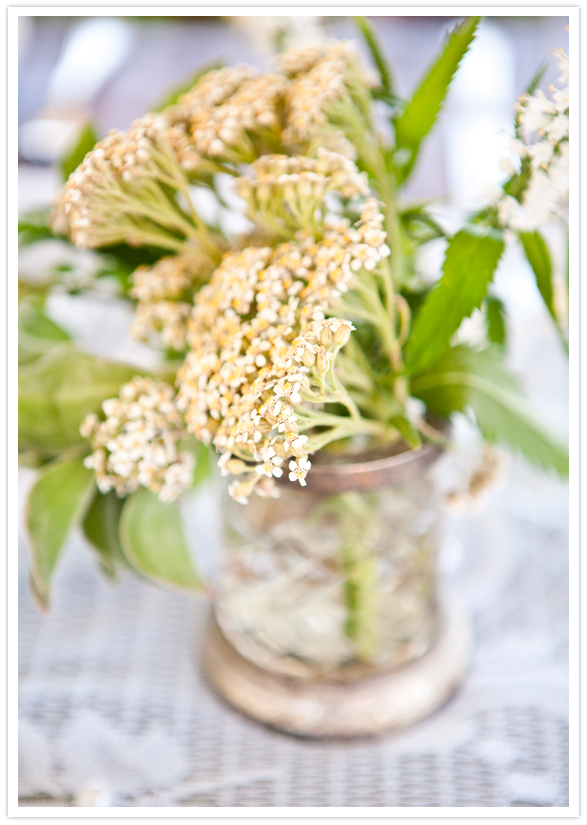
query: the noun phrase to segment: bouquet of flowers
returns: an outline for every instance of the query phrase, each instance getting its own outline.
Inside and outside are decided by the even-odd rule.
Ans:
[[[541,92],[538,73],[518,104],[503,181],[491,200],[449,237],[426,205],[405,204],[401,193],[440,110],[452,78],[474,38],[479,19],[471,16],[456,26],[409,100],[397,97],[390,68],[366,18],[355,19],[377,69],[366,70],[354,42],[329,41],[280,53],[270,74],[242,66],[208,69],[164,106],[100,140],[88,129],[66,167],[71,173],[47,223],[39,215],[21,224],[22,243],[59,235],[76,247],[100,251],[100,276],[116,276],[121,297],[135,306],[131,333],[161,350],[160,367],[150,373],[81,352],[44,312],[45,287],[21,286],[20,441],[23,458],[41,468],[29,498],[27,518],[32,547],[31,586],[40,604],[48,605],[51,577],[70,527],[79,522],[109,576],[124,564],[161,583],[198,590],[202,585],[183,538],[178,496],[207,475],[210,455],[230,480],[229,495],[245,506],[251,496],[287,496],[287,483],[305,486],[318,451],[354,452],[374,446],[419,450],[423,442],[449,444],[444,421],[457,412],[470,416],[488,442],[502,442],[546,470],[567,473],[567,448],[543,428],[524,402],[519,382],[506,368],[504,306],[492,291],[492,279],[508,241],[522,243],[543,299],[564,341],[565,333],[555,295],[549,249],[540,228],[562,218],[568,186],[568,58],[558,53],[563,88]],[[427,284],[418,271],[418,253],[425,244],[446,237],[446,254],[438,282]],[[459,326],[477,309],[486,321],[485,342],[476,348],[457,341]],[[374,111],[385,117],[392,139],[380,135]]]

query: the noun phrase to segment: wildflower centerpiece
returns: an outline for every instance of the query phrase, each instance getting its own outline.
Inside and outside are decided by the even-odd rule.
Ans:
[[[456,28],[409,101],[396,97],[391,73],[367,20],[356,20],[378,71],[374,81],[352,42],[327,42],[281,53],[271,74],[240,66],[209,70],[163,108],[96,142],[70,176],[44,230],[101,256],[100,276],[117,276],[121,298],[134,304],[131,333],[161,351],[158,369],[143,373],[81,352],[44,312],[44,296],[26,290],[22,305],[21,436],[22,456],[42,467],[29,499],[28,523],[32,547],[31,587],[40,605],[48,606],[51,577],[70,526],[79,522],[110,577],[129,566],[159,583],[196,591],[203,587],[184,536],[178,498],[207,475],[209,456],[214,456],[224,509],[224,551],[217,580],[208,584],[216,598],[203,658],[210,679],[229,701],[265,723],[311,735],[367,733],[418,719],[445,700],[465,672],[468,644],[466,621],[438,585],[436,567],[442,499],[430,471],[450,443],[450,417],[457,412],[471,417],[488,443],[503,442],[547,470],[567,472],[566,448],[531,414],[506,363],[504,308],[491,286],[507,242],[521,242],[561,341],[566,345],[563,310],[542,225],[562,218],[568,184],[568,93],[564,88],[547,97],[537,89],[538,76],[521,100],[503,167],[508,176],[486,204],[449,237],[427,207],[404,204],[401,193],[479,21],[469,17]],[[426,283],[418,271],[418,250],[439,237],[446,241],[445,262],[437,284]],[[484,339],[475,347],[459,342],[458,329],[473,312],[481,313],[487,327]],[[389,143],[378,132],[374,111],[385,111],[393,137]],[[565,77],[567,57],[557,54]]]

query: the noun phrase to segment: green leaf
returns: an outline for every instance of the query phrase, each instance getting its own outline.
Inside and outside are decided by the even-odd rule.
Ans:
[[[95,493],[94,474],[83,465],[83,457],[78,455],[51,463],[41,470],[28,498],[26,520],[30,543],[31,557],[31,574],[34,584],[34,595],[42,608],[47,609],[50,601],[50,583],[63,546],[72,527],[82,519]]]
[[[97,494],[87,513],[82,526],[85,536],[97,553],[102,571],[111,579],[115,579],[117,574],[117,563],[124,558],[119,536],[119,526],[124,500],[118,497],[113,490],[105,494]]]
[[[455,72],[473,39],[480,17],[468,17],[451,33],[441,54],[429,69],[400,116],[394,119],[396,146],[396,175],[399,183],[406,180],[416,160],[421,142],[431,129],[438,115]]]
[[[553,274],[550,254],[545,240],[537,230],[533,232],[522,232],[518,233],[526,255],[535,276],[537,285],[547,309],[556,322],[557,318],[554,304],[554,299],[552,279]]]
[[[183,530],[181,512],[177,502],[166,504],[161,502],[156,495],[145,488],[141,488],[129,496],[123,509],[120,526],[120,538],[125,556],[135,570],[159,584],[198,592],[203,589],[203,582],[193,566]]]
[[[204,75],[213,70],[220,69],[225,65],[223,61],[216,61],[207,65],[190,76],[181,83],[167,92],[154,106],[150,107],[150,111],[155,112],[161,112],[166,108],[177,103],[179,98],[184,94],[190,91]]]
[[[505,348],[507,341],[507,330],[505,318],[505,307],[502,301],[495,296],[487,295],[486,302],[487,334],[489,341]]]
[[[498,349],[491,348],[478,352],[462,345],[448,350],[440,360],[426,373],[412,380],[411,393],[426,403],[429,411],[445,417],[456,411],[465,412],[471,409],[486,440],[504,443],[543,469],[553,469],[562,476],[568,475],[568,449],[559,438],[553,436],[533,414],[530,403],[523,397],[518,380],[509,372]]]
[[[382,92],[386,95],[393,99],[393,92],[394,84],[391,69],[377,38],[373,27],[368,18],[361,16],[356,16],[352,18],[359,29],[363,37],[377,68],[379,74]]]
[[[91,122],[87,122],[83,127],[76,144],[72,149],[62,160],[60,165],[63,179],[67,180],[72,172],[77,168],[84,159],[87,153],[91,151],[99,140],[99,136]]]
[[[34,449],[56,454],[67,448],[85,443],[85,439],[79,433],[79,425],[87,413],[99,411],[103,400],[118,395],[120,385],[145,372],[127,365],[112,362],[81,351],[71,344],[63,343],[53,347],[35,361],[19,368],[19,443],[23,449]]]
[[[18,227],[18,243],[19,247],[25,247],[40,241],[54,238],[55,236],[48,224],[49,215],[51,210],[47,208],[27,212],[19,218]]]
[[[521,241],[527,258],[534,273],[540,294],[548,311],[555,322],[557,331],[565,349],[568,354],[568,343],[557,314],[554,302],[553,277],[553,268],[549,249],[543,237],[537,230],[531,233],[518,232]]]
[[[19,318],[18,333],[18,360],[19,364],[29,363],[34,360],[57,344],[70,339],[70,335],[45,314],[45,295],[36,293],[29,295],[22,299],[18,307]]]
[[[504,249],[503,236],[497,231],[484,227],[472,226],[459,231],[449,242],[443,267],[443,274],[437,285],[428,295],[412,326],[412,331],[406,346],[406,367],[411,374],[418,373],[437,360],[449,346],[450,338],[456,331],[464,318],[470,316],[474,309],[480,307]]]
[[[406,418],[402,416],[395,416],[391,418],[390,423],[397,429],[408,446],[413,449],[418,449],[422,443],[422,439],[416,427]]]

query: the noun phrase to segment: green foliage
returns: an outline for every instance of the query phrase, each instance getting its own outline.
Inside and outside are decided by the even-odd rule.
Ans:
[[[401,183],[407,179],[415,163],[421,143],[434,124],[442,105],[455,72],[473,40],[480,17],[468,17],[454,29],[447,41],[441,54],[430,68],[407,104],[402,114],[393,119],[396,140],[395,163],[397,180]]]
[[[77,168],[84,159],[87,153],[93,149],[99,138],[95,128],[91,122],[87,122],[83,127],[78,139],[75,145],[67,155],[62,160],[60,164],[63,180],[67,180],[72,172]]]
[[[443,267],[443,274],[438,284],[427,297],[412,326],[412,332],[406,346],[406,366],[409,372],[416,374],[439,359],[449,345],[451,336],[455,333],[464,318],[470,316],[474,309],[480,307],[504,249],[504,241],[500,232],[482,227],[467,227],[456,234],[449,242]]]
[[[393,416],[390,422],[400,433],[403,439],[410,448],[417,449],[422,445],[422,439],[418,431],[412,423],[404,416]]]
[[[33,585],[33,593],[41,609],[47,609],[50,601],[50,583],[62,549],[72,527],[83,518],[95,492],[93,473],[83,466],[83,458],[77,455],[54,462],[42,469],[28,499],[26,521],[30,541],[31,557],[31,577]]]
[[[158,101],[154,106],[150,108],[150,112],[161,112],[166,108],[175,104],[182,95],[190,91],[205,74],[213,70],[222,68],[225,65],[223,61],[215,61],[198,70],[195,74],[192,74],[178,85],[174,87],[170,90],[162,97]]]
[[[119,537],[119,524],[124,502],[113,490],[105,494],[97,494],[87,513],[82,526],[84,534],[97,554],[100,567],[108,578],[115,579],[117,574],[117,568],[123,558],[123,553]]]
[[[135,570],[162,585],[199,592],[203,589],[203,583],[192,563],[183,530],[180,508],[176,501],[165,505],[155,495],[145,488],[141,488],[128,497],[122,513],[120,528],[120,537],[125,556]]]
[[[394,86],[391,68],[381,48],[373,27],[368,18],[361,16],[356,16],[352,18],[359,29],[363,37],[376,66],[380,77],[381,89],[383,96],[379,96],[379,100],[388,98],[393,101],[393,92]]]
[[[48,317],[45,312],[45,295],[32,293],[25,297],[20,301],[18,309],[19,316],[18,335],[18,356],[19,364],[29,363],[34,360],[57,344],[71,339],[69,334]]]
[[[424,401],[429,411],[445,417],[456,411],[465,412],[472,409],[485,440],[500,442],[521,453],[529,460],[543,469],[554,470],[562,476],[568,475],[568,449],[547,431],[534,416],[530,405],[523,397],[518,380],[509,372],[499,350],[491,348],[478,352],[462,345],[448,350],[432,368],[412,381],[411,388],[412,394]]]
[[[117,395],[121,384],[127,382],[142,371],[126,365],[109,361],[81,351],[72,344],[64,343],[55,346],[35,361],[20,368],[19,373],[19,447],[24,450],[36,449],[50,456],[70,447],[86,443],[79,431],[79,425],[87,413],[99,411],[103,400]]]
[[[552,262],[549,250],[545,240],[537,230],[533,232],[522,232],[518,233],[528,261],[534,273],[537,286],[547,309],[554,321],[562,342],[568,353],[568,344],[559,321],[554,303],[553,274]]]
[[[487,326],[487,334],[489,341],[502,347],[505,347],[507,340],[507,331],[505,315],[505,307],[502,301],[494,295],[488,295],[485,302]]]
[[[49,217],[51,212],[50,208],[36,210],[30,211],[22,215],[18,223],[18,243],[19,247],[24,247],[40,241],[54,238],[55,236],[48,224]]]
[[[548,247],[543,237],[537,230],[533,232],[522,232],[518,233],[527,258],[534,273],[537,285],[546,307],[553,318],[557,320],[554,304],[552,263]]]

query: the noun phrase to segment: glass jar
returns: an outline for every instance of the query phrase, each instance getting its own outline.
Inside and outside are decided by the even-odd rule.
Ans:
[[[429,444],[419,450],[390,455],[367,455],[349,460],[314,461],[306,488],[287,481],[279,482],[280,498],[274,499],[252,495],[247,506],[235,502],[224,492],[224,547],[215,602],[215,616],[223,635],[244,658],[273,673],[305,678],[355,679],[380,670],[394,670],[423,656],[434,643],[438,622],[436,574],[440,519],[439,501],[429,474],[429,466],[439,454],[439,449]]]

